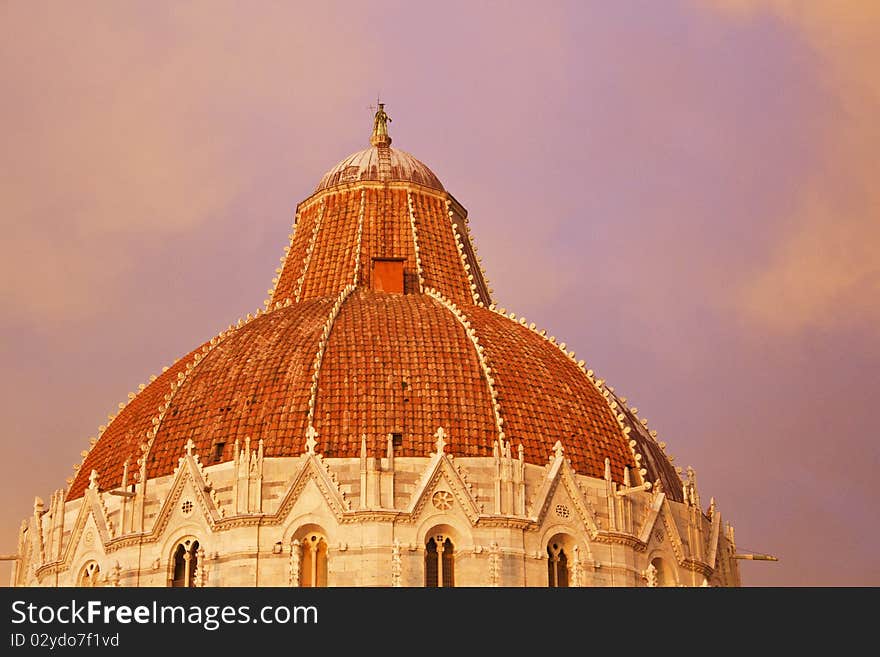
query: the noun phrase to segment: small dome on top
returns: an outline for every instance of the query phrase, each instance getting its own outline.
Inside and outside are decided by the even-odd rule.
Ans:
[[[413,182],[443,192],[444,187],[434,173],[423,163],[407,152],[386,146],[373,146],[349,156],[337,164],[324,175],[315,191],[319,191],[340,184],[361,181],[400,181]]]
[[[383,103],[379,103],[370,140],[371,147],[353,154],[341,161],[324,175],[315,191],[319,191],[340,184],[365,180],[372,181],[398,181],[413,182],[436,190],[445,191],[436,175],[423,163],[407,152],[391,148],[392,139],[388,133],[387,124],[391,119],[385,112]]]

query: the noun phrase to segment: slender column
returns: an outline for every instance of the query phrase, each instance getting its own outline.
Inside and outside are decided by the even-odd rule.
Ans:
[[[437,548],[437,565],[438,587],[443,587],[443,561],[442,554],[443,556],[444,547],[442,537],[436,537],[435,541]]]
[[[184,572],[184,586],[189,588],[190,584],[190,580],[191,554],[189,550],[185,551],[183,556],[185,565]]]
[[[317,566],[318,552],[318,543],[314,541],[310,541],[311,561],[311,587],[317,587],[317,574],[318,570]]]

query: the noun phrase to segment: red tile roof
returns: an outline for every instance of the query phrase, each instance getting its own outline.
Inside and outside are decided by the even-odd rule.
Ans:
[[[89,474],[94,469],[100,473],[99,486],[104,489],[118,486],[122,480],[124,462],[130,457],[128,483],[134,483],[134,476],[138,471],[137,459],[142,455],[139,446],[147,441],[146,433],[152,426],[152,418],[156,416],[165,396],[170,390],[170,385],[194,358],[200,347],[177,361],[134,397],[107,427],[84,460],[68,492],[68,498],[80,497],[89,483]]]
[[[436,428],[446,429],[448,451],[458,456],[490,456],[501,427],[515,454],[521,443],[527,463],[545,464],[559,439],[577,472],[601,478],[609,458],[613,480],[622,482],[624,467],[636,468],[629,441],[634,439],[650,481],[661,478],[669,495],[680,496],[680,480],[657,444],[644,430],[626,435],[601,390],[567,354],[531,329],[485,307],[492,303],[464,223],[464,209],[418,167],[398,168],[394,176],[378,183],[367,167],[359,182],[340,180],[344,162],[325,176],[318,192],[300,205],[295,231],[267,313],[223,334],[185,357],[138,394],[108,427],[86,458],[67,495],[81,497],[92,469],[97,469],[102,490],[120,486],[124,460],[131,458],[130,474],[136,473],[140,447],[157,427],[146,460],[148,478],[171,474],[190,439],[205,465],[232,459],[234,440],[263,440],[266,457],[299,456],[304,450],[310,403],[314,403],[313,424],[319,434],[317,451],[328,457],[358,457],[364,434],[371,454],[384,453],[388,433],[403,434],[398,456],[427,456],[434,448]],[[372,258],[403,259],[405,295],[371,291]],[[337,316],[331,310],[343,298]]]
[[[373,258],[401,257],[405,259],[406,285],[407,292],[416,292],[420,289],[414,243],[419,243],[421,271],[425,286],[435,289],[456,303],[472,302],[469,274],[481,279],[480,271],[470,248],[466,254],[471,271],[466,270],[457,249],[451,221],[446,206],[448,194],[410,186],[371,186],[326,191],[311,197],[301,211],[286,260],[269,307],[288,298],[295,301],[336,295],[353,281],[357,263],[358,281],[369,286]],[[409,215],[408,194],[413,203],[413,218]]]
[[[319,372],[314,418],[319,452],[328,457],[358,457],[364,433],[372,455],[383,453],[388,433],[402,433],[402,444],[395,453],[402,456],[426,456],[433,450],[437,426],[445,427],[449,452],[459,456],[490,456],[497,433],[488,384],[475,347],[453,312],[427,294],[385,294],[359,288],[344,301],[331,329]],[[313,363],[334,298],[327,297],[291,305],[260,316],[231,333],[205,354],[172,394],[170,386],[197,352],[181,360],[138,395],[113,422],[89,454],[68,495],[81,496],[92,468],[99,471],[102,490],[119,486],[126,457],[138,458],[140,445],[166,393],[172,396],[147,457],[147,475],[151,478],[172,473],[190,438],[205,465],[213,463],[220,443],[220,461],[231,460],[234,440],[263,440],[266,457],[297,456],[304,451]],[[606,456],[611,460],[613,479],[622,482],[623,466],[635,467],[627,442],[605,399],[574,362],[537,333],[494,312],[473,306],[463,309],[491,369],[505,433],[513,447],[523,444],[525,461],[544,465],[559,439],[577,472],[602,478]]]

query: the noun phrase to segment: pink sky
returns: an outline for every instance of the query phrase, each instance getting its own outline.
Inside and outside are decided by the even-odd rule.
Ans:
[[[745,585],[880,585],[874,478],[878,463],[873,414],[880,385],[880,186],[880,83],[870,63],[880,61],[880,6],[867,0],[829,3],[775,0],[672,0],[661,2],[309,3],[5,3],[0,8],[3,148],[0,152],[0,343],[3,464],[0,552],[14,552],[19,524],[32,510],[33,497],[64,486],[89,438],[136,386],[199,343],[263,304],[296,207],[335,162],[366,145],[377,91],[387,104],[394,144],[423,160],[468,209],[476,242],[499,303],[561,338],[647,418],[680,466],[694,465],[702,499],[714,496],[725,519],[735,524],[739,550],[775,553],[780,563],[740,563]]]

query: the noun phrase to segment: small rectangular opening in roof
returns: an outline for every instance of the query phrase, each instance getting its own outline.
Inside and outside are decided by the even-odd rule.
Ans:
[[[371,278],[371,289],[377,291],[400,294],[404,293],[404,258],[373,258],[373,262]]]
[[[213,458],[214,462],[218,462],[222,459],[223,451],[225,446],[225,442],[217,442],[213,444]]]

